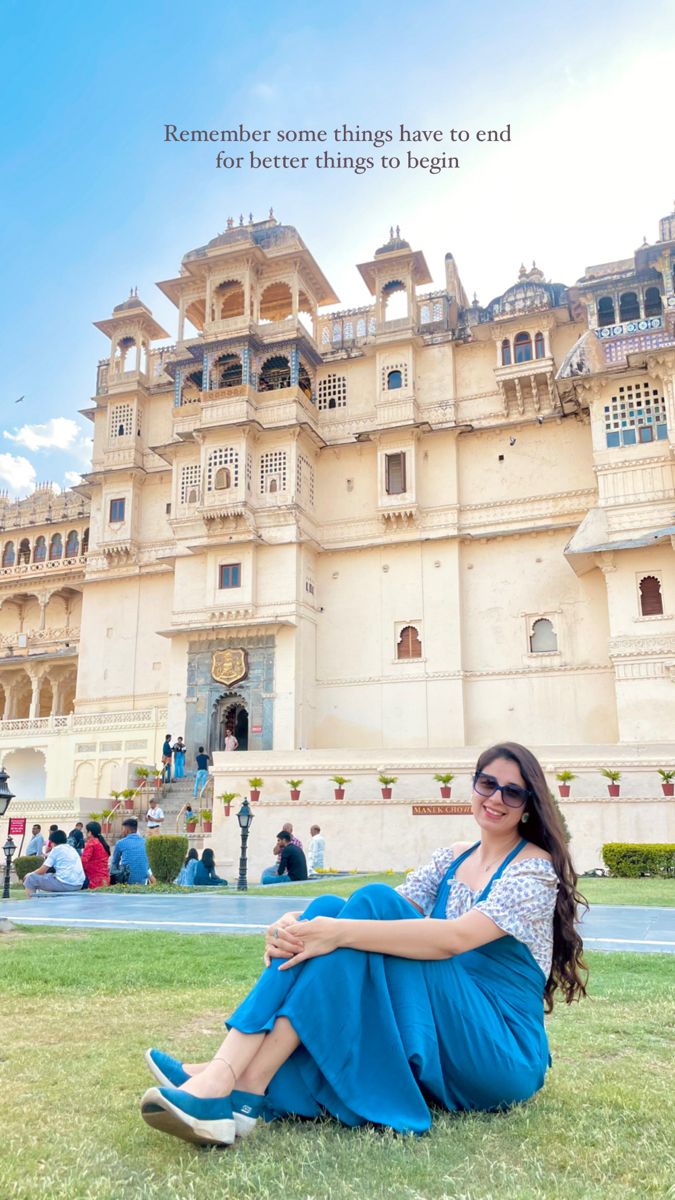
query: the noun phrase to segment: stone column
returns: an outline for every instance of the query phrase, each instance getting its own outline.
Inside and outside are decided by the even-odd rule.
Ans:
[[[32,688],[32,693],[29,712],[29,718],[33,719],[39,716],[39,699],[42,676],[36,672],[32,672],[30,676]]]

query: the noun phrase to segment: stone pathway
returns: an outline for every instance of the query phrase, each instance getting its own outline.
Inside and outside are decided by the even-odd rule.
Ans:
[[[45,896],[28,901],[0,902],[0,918],[7,917],[16,924],[115,929],[154,930],[183,933],[255,934],[263,932],[269,924],[289,909],[304,909],[311,900],[283,894],[275,889],[275,896],[255,897],[233,891],[229,895],[200,893],[192,895],[125,895],[85,893]],[[597,905],[591,908],[582,923],[582,933],[588,949],[608,951],[634,951],[648,953],[675,953],[675,908]]]

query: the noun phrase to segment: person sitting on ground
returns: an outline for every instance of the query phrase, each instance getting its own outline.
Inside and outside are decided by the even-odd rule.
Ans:
[[[324,868],[325,840],[318,825],[312,825],[310,829],[311,839],[308,856],[308,864],[310,875],[311,875]]]
[[[194,878],[198,860],[198,852],[196,848],[192,847],[188,852],[184,864],[179,873],[175,881],[176,885],[181,886],[194,886]]]
[[[130,817],[121,822],[124,835],[117,843],[114,849],[110,863],[110,883],[123,882],[130,884],[143,884],[156,882],[150,868],[144,839],[138,833],[138,822],[136,818]]]
[[[85,842],[84,832],[83,831],[84,827],[82,822],[77,822],[75,826],[68,835],[67,842],[70,845],[81,855],[84,848]]]
[[[29,898],[33,897],[39,892],[72,892],[81,890],[86,877],[79,854],[73,847],[67,844],[67,837],[65,832],[56,828],[50,835],[51,849],[42,865],[32,872],[26,875],[23,882]]]
[[[283,876],[283,881],[302,881],[307,880],[308,876],[306,857],[301,847],[294,842],[290,832],[284,828],[277,836],[277,843],[280,849],[280,854],[277,871],[280,882]]]
[[[216,873],[215,866],[214,851],[210,848],[203,849],[201,861],[197,863],[194,879],[194,886],[206,886],[217,885],[228,886],[228,881],[219,877]]]
[[[303,914],[289,913],[268,928],[265,961],[268,966],[251,992],[227,1020],[229,1034],[210,1062],[184,1064],[154,1049],[145,1060],[161,1086],[148,1089],[140,1105],[143,1119],[158,1130],[202,1145],[227,1145],[252,1131],[257,1115],[318,1117],[327,1113],[352,1127],[372,1122],[405,1133],[423,1134],[431,1125],[430,1104],[451,1111],[500,1111],[528,1100],[542,1088],[550,1061],[544,1018],[559,988],[567,1004],[586,995],[586,969],[576,924],[580,895],[562,824],[540,764],[529,750],[515,743],[501,743],[480,754],[475,770],[471,805],[480,840],[440,848],[396,890],[376,883],[357,889],[346,901],[336,896],[315,897]]]
[[[93,820],[87,823],[85,833],[85,842],[81,858],[82,864],[88,883],[88,888],[92,890],[110,885],[109,863],[110,855],[110,848],[106,840],[102,835],[101,826],[98,821]]]
[[[41,824],[33,824],[31,832],[32,836],[26,848],[26,856],[42,856],[43,852],[44,840],[41,830]]]

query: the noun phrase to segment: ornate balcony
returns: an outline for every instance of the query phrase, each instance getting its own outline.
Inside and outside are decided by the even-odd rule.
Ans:
[[[11,579],[23,577],[33,577],[46,574],[68,573],[76,571],[81,572],[87,564],[87,554],[81,556],[39,562],[23,563],[18,563],[12,566],[5,566],[0,568],[0,582],[6,579]]]

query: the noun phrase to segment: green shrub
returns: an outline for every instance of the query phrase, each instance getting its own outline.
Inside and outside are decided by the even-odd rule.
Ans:
[[[24,855],[17,858],[14,862],[14,869],[19,880],[22,882],[26,875],[34,871],[42,865],[44,861],[44,857],[40,855]]]
[[[556,811],[563,831],[565,842],[568,846],[571,840],[571,836],[564,813],[556,797],[549,791],[550,798]]]
[[[172,883],[178,874],[184,862],[188,848],[188,840],[186,836],[168,835],[154,835],[146,839],[146,845],[151,872],[160,883]]]
[[[658,876],[675,876],[675,844],[647,844],[607,843],[602,848],[603,860],[612,875],[620,877],[637,877],[645,875]]]

